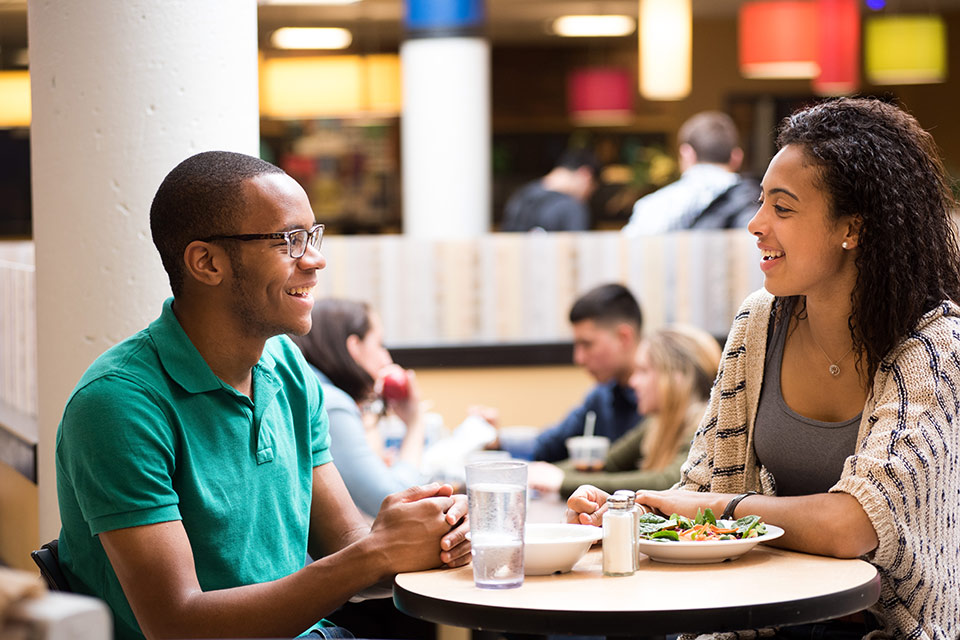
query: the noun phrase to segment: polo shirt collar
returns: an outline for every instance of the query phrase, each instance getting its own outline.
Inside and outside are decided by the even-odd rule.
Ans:
[[[161,364],[169,376],[189,393],[201,393],[229,387],[216,376],[183,330],[172,309],[174,299],[170,297],[164,302],[161,314],[150,326],[150,334],[156,347]],[[265,350],[257,365],[262,371],[273,372],[275,365],[275,359]]]

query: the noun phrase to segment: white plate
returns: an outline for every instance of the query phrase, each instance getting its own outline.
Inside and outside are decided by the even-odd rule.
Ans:
[[[595,542],[602,538],[602,528],[593,526],[572,524],[526,523],[524,540],[524,574],[529,575],[546,575],[569,572]]]
[[[660,541],[641,539],[638,544],[640,552],[659,562],[690,564],[715,563],[738,558],[760,543],[770,541],[783,535],[783,529],[773,525],[765,524],[767,531],[764,535],[740,540],[694,541]]]

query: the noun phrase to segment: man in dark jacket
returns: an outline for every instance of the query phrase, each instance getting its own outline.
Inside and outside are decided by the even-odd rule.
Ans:
[[[588,394],[581,405],[572,410],[562,422],[538,435],[534,450],[534,459],[552,462],[568,458],[565,440],[573,436],[582,435],[587,414],[592,411],[595,416],[594,434],[615,441],[639,422],[636,395],[627,383],[634,370],[635,353],[641,337],[642,315],[637,301],[627,288],[619,284],[606,284],[592,289],[577,300],[571,309],[569,316],[574,335],[574,362],[588,371],[599,382]]]
[[[577,231],[590,229],[590,217],[587,202],[595,187],[598,168],[593,154],[585,149],[567,150],[555,166],[546,176],[525,185],[512,195],[505,205],[504,219],[501,227],[501,231]]]

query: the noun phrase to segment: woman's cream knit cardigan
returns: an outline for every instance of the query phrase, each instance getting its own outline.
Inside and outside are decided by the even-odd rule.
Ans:
[[[923,316],[914,331],[885,358],[876,374],[872,392],[863,410],[855,453],[846,459],[840,481],[829,491],[849,493],[860,502],[880,538],[878,548],[864,558],[877,567],[883,583],[879,602],[871,609],[885,626],[883,635],[907,638],[960,639],[960,401],[960,306],[946,301]],[[689,456],[682,469],[681,489],[733,493],[754,490],[775,495],[774,478],[758,463],[753,442],[754,426],[764,369],[767,333],[774,297],[762,290],[748,297],[736,316],[706,414],[695,435]]]

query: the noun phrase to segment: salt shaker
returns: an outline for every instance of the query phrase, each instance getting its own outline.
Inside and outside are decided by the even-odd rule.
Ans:
[[[607,576],[625,576],[632,575],[635,570],[634,516],[631,510],[633,504],[626,495],[612,495],[607,500],[608,509],[603,518],[603,574]]]
[[[636,504],[636,493],[630,490],[622,489],[614,492],[614,495],[622,495],[627,497],[630,503],[630,510],[632,513],[634,521],[633,541],[634,551],[634,570],[639,569],[639,551],[640,529],[640,522],[641,510]]]

